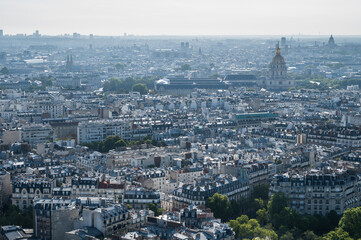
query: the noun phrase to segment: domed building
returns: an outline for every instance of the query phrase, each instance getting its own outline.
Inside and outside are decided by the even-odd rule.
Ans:
[[[294,87],[294,80],[288,78],[287,73],[287,67],[284,59],[281,53],[279,46],[277,43],[276,54],[273,58],[270,64],[269,77],[266,81],[266,87],[267,89],[280,90],[287,90],[290,88]]]
[[[328,41],[328,46],[331,47],[335,47],[336,46],[335,41],[332,35],[331,35]]]

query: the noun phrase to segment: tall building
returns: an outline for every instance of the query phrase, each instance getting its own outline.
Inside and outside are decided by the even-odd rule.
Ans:
[[[34,201],[34,235],[40,239],[60,240],[64,239],[65,233],[69,231],[74,230],[74,223],[77,219],[79,215],[79,210],[77,209],[75,200],[49,199],[39,199]]]
[[[286,46],[286,37],[282,37],[281,40],[281,46],[284,47]]]
[[[9,202],[9,198],[10,198],[12,192],[11,188],[11,184],[10,173],[3,170],[0,170],[0,208],[5,204]]]
[[[280,50],[279,43],[276,46],[276,54],[273,58],[270,64],[269,77],[269,78],[266,82],[266,88],[276,90],[286,90],[293,87],[294,85],[294,80],[288,78],[287,73],[287,67],[284,59],[282,55]]]
[[[3,31],[4,30],[0,29],[0,37],[3,37]]]

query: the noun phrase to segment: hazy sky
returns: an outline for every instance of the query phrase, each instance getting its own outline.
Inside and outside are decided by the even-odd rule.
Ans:
[[[109,35],[121,35],[125,32],[130,34],[143,35],[289,35],[302,34],[327,35],[332,33],[336,35],[361,35],[361,0],[210,0],[0,0],[0,28],[4,29],[4,34],[26,33],[31,35],[37,28],[41,33],[53,35],[77,32],[82,34]]]

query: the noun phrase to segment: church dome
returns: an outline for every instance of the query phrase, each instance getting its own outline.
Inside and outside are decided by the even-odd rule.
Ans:
[[[279,55],[274,56],[270,64],[273,65],[285,64],[285,61],[283,57],[279,54]]]
[[[284,59],[281,55],[279,45],[277,45],[276,55],[273,58],[270,64],[270,77],[273,79],[283,79],[287,78],[287,69],[286,64]]]
[[[331,35],[328,42],[328,45],[333,46],[335,45],[335,41],[332,35]]]

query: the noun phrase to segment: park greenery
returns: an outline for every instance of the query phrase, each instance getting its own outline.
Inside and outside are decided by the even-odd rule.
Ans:
[[[31,205],[22,212],[19,208],[13,205],[5,205],[1,211],[0,209],[0,226],[11,225],[21,226],[24,228],[33,228],[33,208]]]
[[[163,142],[159,142],[155,140],[152,140],[150,136],[146,136],[144,139],[136,141],[126,141],[123,139],[118,135],[113,135],[115,136],[109,136],[103,141],[96,141],[89,143],[84,144],[85,147],[86,145],[89,149],[103,153],[109,152],[109,150],[118,149],[124,149],[127,147],[139,147],[143,144],[160,147],[167,145]]]
[[[137,92],[138,92],[142,95],[146,95],[148,93],[148,89],[146,85],[143,83],[136,83],[138,84],[134,84],[132,88],[132,91]]]
[[[216,193],[207,200],[206,207],[210,208],[216,218],[219,218],[228,223],[234,229],[237,239],[252,239],[256,238],[263,239],[274,239],[291,240],[295,239],[320,240],[339,240],[344,239],[348,240],[357,239],[361,239],[361,207],[346,210],[341,217],[334,211],[329,212],[326,216],[316,215],[300,214],[288,207],[288,199],[284,194],[280,193],[272,195],[271,199],[268,199],[268,186],[262,185],[255,188],[253,193],[249,198],[238,201],[229,201],[227,196]]]
[[[323,91],[331,89],[346,89],[347,86],[352,85],[356,85],[361,86],[361,79],[338,79],[318,78],[305,78],[297,79],[296,77],[295,83],[295,87],[290,90],[301,89],[314,89],[318,90]]]
[[[149,209],[153,211],[155,216],[157,216],[162,215],[162,213],[166,210],[162,208],[157,204],[153,203],[149,203]]]
[[[129,77],[124,79],[116,78],[111,78],[103,84],[103,91],[105,92],[122,94],[124,93],[128,93],[131,91],[136,91],[141,93],[142,94],[146,94],[148,91],[148,89],[154,89],[154,86],[155,80],[160,79],[157,77]]]

